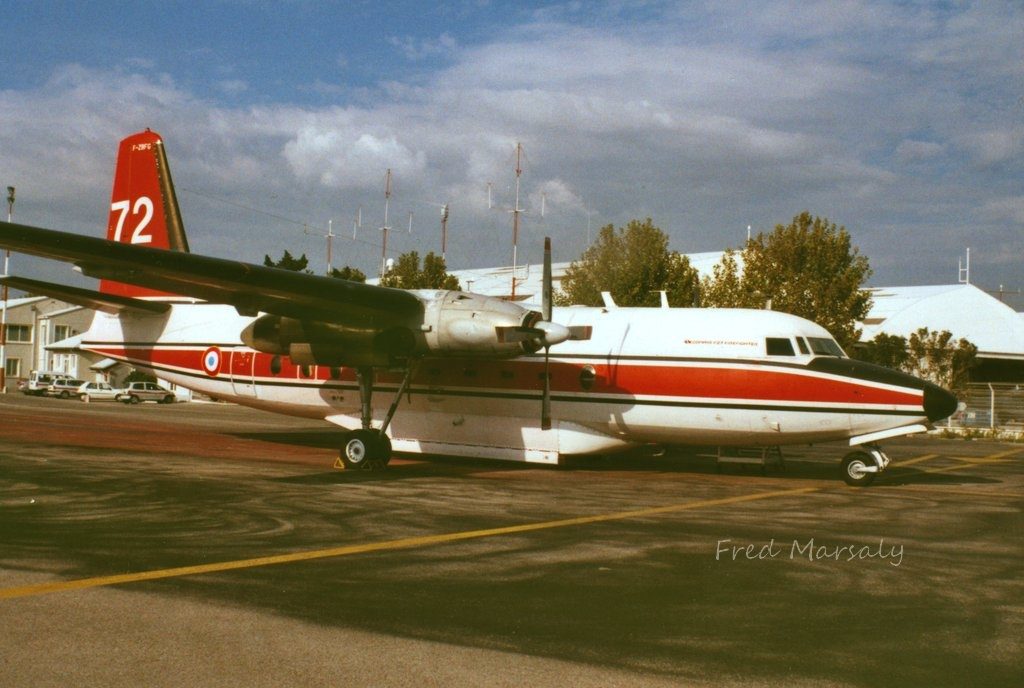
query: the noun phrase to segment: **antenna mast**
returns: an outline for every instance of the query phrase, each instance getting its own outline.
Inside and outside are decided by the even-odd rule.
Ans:
[[[441,206],[441,244],[442,260],[446,261],[447,223],[449,215],[449,205],[446,203]]]
[[[970,250],[969,246],[966,250],[966,262],[958,258],[958,274],[959,272],[958,281],[962,284],[970,284]]]
[[[391,196],[391,183],[392,173],[391,168],[387,168],[385,183],[385,194],[384,221],[381,230],[383,234],[382,251],[382,258],[380,276],[382,279],[384,277],[386,266],[387,241],[390,228],[388,224],[390,198]]]
[[[0,324],[0,394],[7,394],[6,386],[7,382],[6,375],[7,357],[6,352],[7,336],[7,313],[9,306],[9,293],[8,286],[5,282],[2,289],[3,309]],[[9,224],[12,219],[16,190],[14,186],[7,186],[7,199],[8,207],[7,220]],[[3,270],[4,276],[9,275],[9,269],[10,249],[5,249]]]
[[[329,220],[329,226],[327,235],[325,237],[327,241],[326,248],[327,246],[327,275],[329,276],[333,273],[332,256],[332,244],[334,236],[333,233],[333,220]]]
[[[517,141],[516,150],[516,163],[515,174],[516,178],[515,187],[515,204],[512,211],[513,215],[513,240],[511,292],[511,300],[515,302],[516,288],[517,254],[518,247],[519,217],[523,210],[519,207],[520,197],[520,179],[522,172],[521,164],[522,144]]]

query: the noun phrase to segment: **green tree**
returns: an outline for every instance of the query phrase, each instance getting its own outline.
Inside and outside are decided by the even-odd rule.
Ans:
[[[735,250],[727,249],[719,263],[713,266],[712,275],[702,278],[700,292],[701,300],[700,305],[704,307],[739,308],[763,308],[765,304],[765,298],[759,294],[751,293],[743,279],[743,273],[738,264]]]
[[[868,342],[852,347],[851,353],[855,358],[891,369],[902,370],[906,369],[910,358],[907,339],[901,336],[881,332]]]
[[[678,306],[691,306],[699,299],[700,278],[686,256],[668,250],[668,237],[648,219],[644,221],[634,220],[617,230],[610,224],[601,229],[595,242],[585,250],[579,260],[572,263],[563,277],[556,301],[563,305],[575,304],[597,306],[602,304],[601,291],[609,291],[617,304],[623,306],[657,306],[660,302],[658,291],[665,290],[671,305]]]
[[[335,278],[364,283],[366,280],[366,275],[360,270],[350,266],[346,266],[340,269],[334,267],[328,275]]]
[[[713,298],[705,299],[704,304],[725,307],[761,307],[770,299],[772,309],[797,315],[813,321],[828,329],[845,348],[859,341],[860,331],[856,324],[865,317],[870,307],[870,295],[860,287],[871,273],[868,261],[853,244],[846,229],[805,211],[795,217],[789,225],[778,225],[771,234],[760,233],[748,242],[742,251],[743,267],[741,278],[736,269],[725,265],[704,287]]]
[[[457,278],[447,273],[444,259],[431,252],[426,255],[421,269],[419,253],[414,250],[400,255],[393,266],[381,280],[379,284],[383,286],[407,289],[442,289],[459,290],[460,286]]]
[[[962,392],[969,381],[970,370],[977,364],[977,346],[962,338],[954,342],[951,333],[947,330],[932,332],[926,327],[922,327],[908,337],[908,360],[906,366],[907,371],[941,386],[955,392]]]
[[[273,261],[269,255],[265,255],[264,262],[264,266],[299,272],[304,272],[308,274],[313,274],[312,271],[307,269],[308,265],[308,259],[304,253],[298,258],[293,257],[288,250],[284,250],[281,260]]]

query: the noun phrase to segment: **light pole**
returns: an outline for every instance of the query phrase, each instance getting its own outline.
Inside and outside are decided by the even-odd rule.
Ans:
[[[0,393],[6,394],[6,370],[7,366],[6,349],[7,332],[6,327],[8,304],[8,286],[5,282],[2,289],[3,293],[3,310],[0,316]],[[11,222],[13,213],[13,207],[15,200],[15,187],[8,185],[7,190],[8,213],[6,221]],[[10,249],[6,249],[4,259],[4,277],[9,274]]]

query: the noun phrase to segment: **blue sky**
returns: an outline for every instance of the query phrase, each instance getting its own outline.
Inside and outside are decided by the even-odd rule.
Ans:
[[[958,255],[972,247],[972,281],[986,288],[1024,289],[1024,9],[1019,2],[896,3],[867,1],[730,3],[614,2],[563,3],[445,2],[237,2],[98,3],[19,2],[4,8],[0,65],[0,185],[18,186],[16,220],[43,226],[97,234],[105,221],[114,155],[119,138],[148,126],[164,135],[192,247],[196,251],[257,261],[266,253],[306,252],[322,270],[326,221],[334,220],[337,260],[372,272],[379,257],[385,168],[394,169],[393,224],[405,228],[411,211],[414,232],[394,232],[389,252],[439,250],[437,203],[451,203],[449,266],[455,268],[505,264],[511,259],[509,214],[515,143],[523,142],[527,157],[522,184],[525,215],[520,254],[537,261],[543,235],[554,237],[556,261],[576,258],[585,246],[588,217],[593,228],[649,216],[670,235],[672,248],[688,253],[740,245],[748,224],[765,231],[806,209],[845,226],[875,269],[872,285],[955,282]],[[57,269],[19,258],[39,276],[53,278]],[[352,223],[362,208],[363,228],[352,241]],[[497,207],[487,208],[488,181]]]

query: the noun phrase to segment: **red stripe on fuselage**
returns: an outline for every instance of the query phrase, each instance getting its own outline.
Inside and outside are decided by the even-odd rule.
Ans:
[[[772,367],[748,362],[728,364],[654,362],[642,365],[632,361],[601,363],[571,362],[551,360],[551,389],[555,393],[588,393],[593,394],[829,404],[861,404],[887,406],[921,406],[921,391],[876,386],[861,380],[826,377],[798,369]],[[545,366],[541,359],[481,360],[461,359],[431,359],[421,362],[413,379],[413,386],[432,388],[487,389],[514,392],[536,392]],[[335,369],[338,378],[333,378],[331,369],[324,366],[297,367],[285,356],[278,357],[279,372],[273,373],[273,356],[241,348],[233,349],[221,348],[220,372],[214,377],[256,377],[256,383],[280,381],[328,381],[355,384],[355,371],[351,368]],[[93,350],[104,355],[153,365],[158,368],[175,368],[207,377],[202,358],[207,346],[197,345],[195,349],[138,347],[124,348],[102,346]],[[585,391],[581,383],[581,374],[586,366],[594,368],[595,378],[591,387]],[[399,383],[402,375],[382,373],[376,377],[380,383]]]

